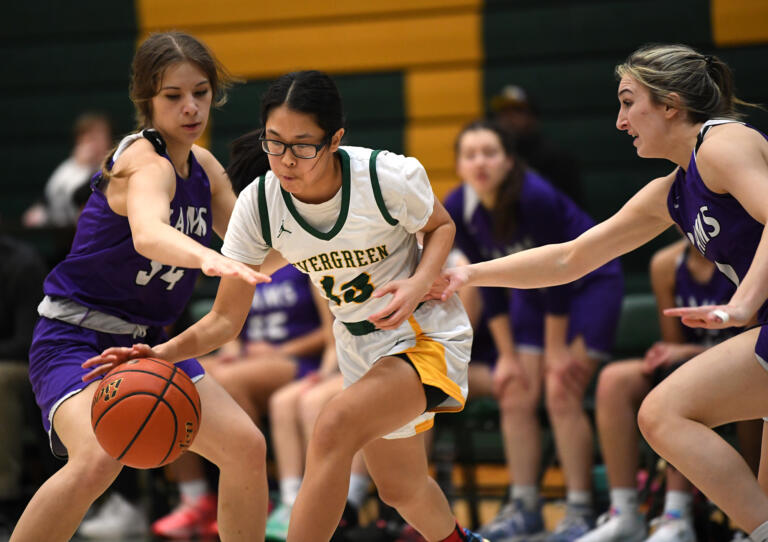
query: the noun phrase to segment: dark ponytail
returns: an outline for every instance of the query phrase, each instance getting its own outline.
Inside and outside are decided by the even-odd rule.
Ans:
[[[234,140],[230,146],[230,159],[226,170],[233,187],[235,194],[239,194],[245,187],[258,177],[265,174],[270,168],[267,154],[263,151],[259,138],[263,130],[259,129],[247,133]]]

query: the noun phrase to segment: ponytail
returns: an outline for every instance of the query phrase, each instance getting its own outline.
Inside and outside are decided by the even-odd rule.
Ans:
[[[234,140],[230,146],[230,159],[226,171],[232,184],[234,192],[238,194],[253,181],[260,176],[265,174],[270,168],[267,154],[263,150],[259,138],[262,133],[262,128],[247,133]]]

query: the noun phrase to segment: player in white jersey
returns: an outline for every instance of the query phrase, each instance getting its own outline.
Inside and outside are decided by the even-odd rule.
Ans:
[[[270,169],[240,193],[222,252],[258,270],[268,254],[276,252],[307,274],[325,296],[336,319],[334,330],[345,389],[325,406],[318,419],[308,449],[305,476],[290,519],[288,542],[328,541],[344,509],[352,457],[361,448],[382,500],[393,506],[430,541],[454,542],[478,541],[482,538],[458,526],[445,496],[429,476],[422,432],[431,427],[434,411],[462,410],[467,392],[467,372],[472,336],[471,326],[457,296],[444,303],[422,301],[438,274],[452,245],[455,228],[446,210],[433,194],[425,170],[417,160],[384,151],[339,146],[344,132],[341,99],[333,81],[322,72],[308,71],[284,75],[271,85],[262,99],[262,129],[238,140],[229,172],[234,181],[254,178],[266,152]],[[111,349],[90,365],[107,362],[98,371],[129,357],[153,355],[174,361],[212,350],[238,332],[247,313],[253,289],[224,278],[211,313],[176,338],[153,348]],[[423,250],[419,250],[416,234],[423,235]]]

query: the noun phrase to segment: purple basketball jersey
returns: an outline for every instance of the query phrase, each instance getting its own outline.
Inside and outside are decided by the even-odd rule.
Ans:
[[[288,264],[273,274],[271,283],[258,283],[247,319],[240,337],[247,342],[264,341],[277,344],[293,339],[315,330],[320,326],[320,319],[312,296],[311,285],[307,276]]]
[[[491,215],[480,203],[477,194],[465,183],[450,193],[445,200],[445,206],[456,225],[455,244],[473,263],[497,258],[530,248],[547,244],[564,242],[575,238],[594,225],[594,221],[572,201],[535,172],[529,170],[525,174],[517,207],[517,230],[505,243],[495,240]],[[574,284],[543,289],[545,311],[554,314],[568,314]],[[507,311],[507,296],[503,289],[482,288],[486,312],[491,316]],[[621,276],[618,260],[613,260],[579,280],[584,281],[597,276]]]
[[[199,270],[165,265],[145,258],[135,250],[127,217],[120,216],[112,211],[103,192],[96,187],[98,173],[92,181],[93,191],[78,221],[77,230],[71,250],[65,259],[51,271],[44,283],[44,293],[49,296],[70,299],[82,305],[140,325],[163,326],[172,323],[178,318],[192,293]],[[190,151],[189,158],[189,177],[183,180],[177,173],[175,194],[170,206],[170,225],[201,244],[208,245],[211,233],[211,191],[208,176]]]
[[[687,266],[688,253],[693,247],[686,247],[677,264],[675,275],[675,303],[677,307],[694,307],[706,305],[716,305],[727,304],[737,288],[723,274],[716,270],[708,282],[702,283],[695,280]],[[686,342],[711,346],[720,342],[736,334],[742,328],[710,329],[682,326],[683,332]]]
[[[317,329],[322,324],[311,291],[312,286],[307,276],[289,264],[273,274],[271,282],[257,284],[251,308],[241,333],[243,343],[263,341],[278,344],[300,337]],[[300,376],[319,365],[321,354],[314,356],[307,356],[299,358],[300,368]]]
[[[739,202],[731,195],[714,193],[706,187],[698,171],[696,161],[696,152],[708,130],[714,125],[736,121],[720,119],[707,121],[702,127],[696,147],[691,156],[687,170],[678,167],[675,179],[670,189],[667,202],[670,215],[697,249],[708,259],[714,262],[718,268],[733,284],[738,285],[745,275],[750,266],[763,232],[764,226],[749,215]],[[761,322],[768,321],[768,301],[758,311],[758,316]]]

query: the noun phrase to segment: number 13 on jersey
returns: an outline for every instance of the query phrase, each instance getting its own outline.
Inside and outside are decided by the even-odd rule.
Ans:
[[[374,290],[374,286],[370,281],[370,276],[366,273],[362,273],[353,279],[341,285],[338,295],[334,294],[335,278],[332,276],[324,276],[319,283],[327,298],[337,304],[335,305],[341,305],[343,296],[343,302],[348,303],[352,302],[359,303],[366,301],[370,297]]]

